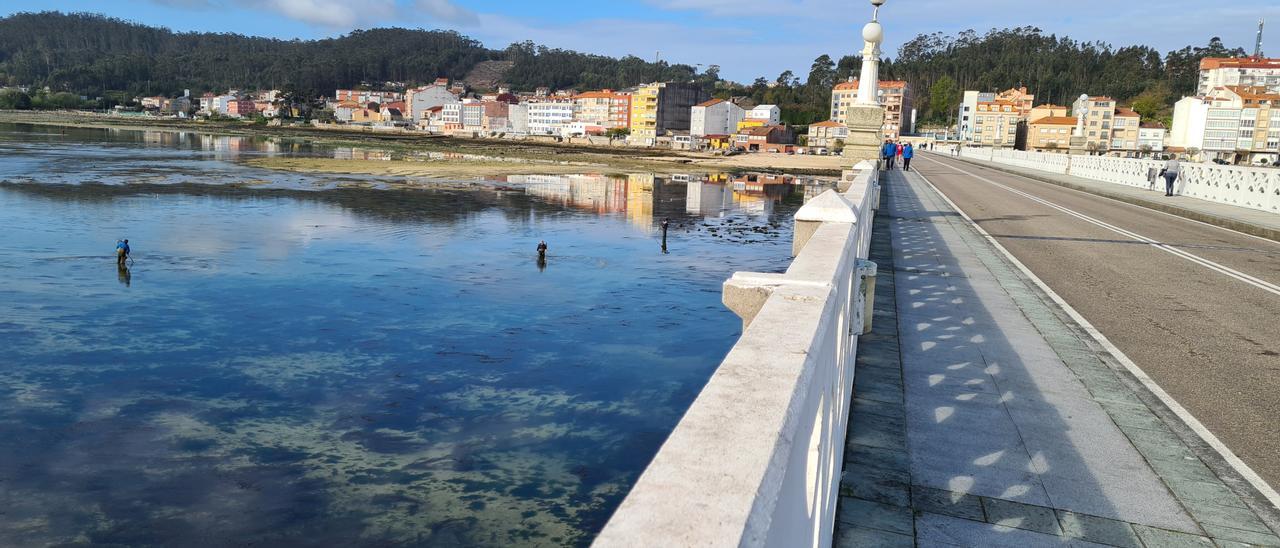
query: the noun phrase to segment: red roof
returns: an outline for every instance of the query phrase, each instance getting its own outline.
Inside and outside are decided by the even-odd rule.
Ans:
[[[1205,58],[1200,61],[1200,70],[1211,70],[1221,68],[1280,68],[1280,59],[1266,58],[1244,57],[1246,58]]]
[[[1069,125],[1073,126],[1077,124],[1077,117],[1068,117],[1046,116],[1048,117],[1043,117],[1030,122],[1031,125]]]
[[[848,81],[839,83],[832,89],[839,90],[857,90],[859,83],[858,79]],[[893,81],[883,80],[879,82],[879,88],[903,88],[907,87],[907,82],[903,81]]]
[[[1122,107],[1117,107],[1115,115],[1117,117],[1141,117],[1138,113],[1128,108]]]
[[[824,121],[820,122],[812,124],[808,127],[840,127],[844,125],[834,121]]]
[[[725,102],[724,100],[720,99],[712,99],[695,106],[700,107],[708,107],[713,106],[717,104]]]

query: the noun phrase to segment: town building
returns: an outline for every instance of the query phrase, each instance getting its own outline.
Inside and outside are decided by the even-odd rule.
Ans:
[[[1025,121],[1017,103],[997,99],[991,102],[981,102],[977,103],[973,118],[974,123],[971,138],[967,141],[979,145],[995,147],[1016,147],[1018,143],[1018,131],[1020,123]]]
[[[245,99],[234,99],[227,102],[226,110],[225,114],[230,117],[241,118],[252,116],[258,112],[254,101]]]
[[[663,135],[672,130],[690,130],[691,124],[692,107],[707,100],[707,92],[697,84],[668,82],[643,85],[638,87],[631,97],[630,134],[629,141],[634,144],[651,146],[656,144],[658,136]]]
[[[580,122],[589,127],[599,127],[605,130],[620,128],[629,128],[630,122],[631,98],[629,94],[619,93],[607,89],[599,91],[586,92],[575,95],[572,99],[575,105],[575,115],[574,122]]]
[[[914,129],[914,112],[910,86],[907,82],[882,80],[877,91],[877,101],[885,110],[885,119],[883,130],[885,138],[896,139],[902,135],[912,133]],[[831,120],[843,124],[847,125],[849,108],[856,105],[859,81],[854,77],[848,81],[839,83],[833,89],[831,101]]]
[[[762,121],[764,125],[775,126],[781,124],[781,110],[777,105],[759,105],[747,111],[744,117],[746,119]]]
[[[794,143],[794,134],[789,128],[782,126],[762,126],[748,128],[734,136],[734,142],[735,146],[749,152],[760,152],[777,150],[766,145],[781,145]]]
[[[415,121],[423,119],[429,109],[460,100],[446,86],[438,85],[430,85],[413,88],[406,91],[404,100],[406,113],[408,117]]]
[[[808,125],[808,131],[807,146],[833,149],[842,147],[844,141],[848,136],[848,127],[841,123],[833,121],[826,121]]]
[[[1128,108],[1117,107],[1115,111],[1109,151],[1112,155],[1122,155],[1128,157],[1136,156],[1139,151],[1139,138],[1141,122],[1141,118],[1138,113]]]
[[[511,131],[517,134],[529,134],[529,107],[528,103],[519,103],[521,104],[511,105],[508,110],[508,122]]]
[[[462,119],[463,115],[462,113],[463,103],[460,101],[443,104],[440,116],[440,121],[438,125],[438,131],[445,132],[454,131],[464,129]]]
[[[1263,161],[1273,163],[1280,159],[1280,94],[1270,92],[1263,86],[1226,86],[1212,89],[1209,95],[1202,97],[1187,97],[1175,104],[1172,129],[1168,143],[1170,148],[1200,149],[1204,159],[1215,159],[1237,164],[1242,163],[1252,164]]]
[[[205,93],[198,99],[199,103],[199,113],[207,115],[215,112],[215,101],[217,96],[212,93]]]
[[[1082,96],[1073,103],[1072,113],[1083,120],[1083,127],[1085,146],[1090,152],[1116,155],[1133,156],[1137,154],[1139,146],[1138,142],[1140,122],[1140,116],[1133,110],[1119,106],[1113,98],[1102,96]]]
[[[691,112],[690,132],[692,136],[727,135],[737,131],[738,123],[745,117],[746,111],[733,102],[720,99],[712,99],[692,107]]]
[[[959,140],[971,143],[974,139],[974,131],[977,119],[977,106],[981,103],[990,103],[995,101],[996,94],[992,92],[965,91],[959,109],[957,120]]]
[[[1027,118],[1028,122],[1033,122],[1041,118],[1048,117],[1068,117],[1070,109],[1069,107],[1050,104],[1046,104],[1033,107],[1029,111]]]
[[[1164,145],[1167,131],[1164,125],[1158,122],[1142,122],[1139,127],[1138,144],[1139,151],[1147,147],[1148,152],[1159,153],[1164,151]]]
[[[1026,87],[1021,87],[1017,88],[1013,88],[997,93],[995,99],[997,101],[1003,101],[1012,104],[1021,117],[1025,119],[1029,119],[1034,103],[1035,95],[1029,93]]]
[[[462,125],[464,129],[480,129],[484,126],[485,111],[485,107],[483,103],[479,101],[469,99],[464,101],[462,105],[461,118]]]
[[[1243,58],[1205,58],[1201,60],[1197,90],[1197,96],[1207,96],[1216,88],[1233,86],[1256,87],[1265,88],[1266,93],[1280,93],[1280,59],[1255,57]]]
[[[565,127],[569,126],[574,120],[575,105],[572,99],[565,98],[543,97],[525,103],[528,108],[528,135],[561,135]]]
[[[1030,121],[1027,138],[1027,150],[1046,152],[1065,153],[1069,152],[1070,140],[1077,126],[1078,121],[1075,116],[1043,116]]]
[[[347,90],[339,89],[335,91],[335,100],[338,102],[350,101],[362,104],[375,103],[386,103],[403,100],[404,96],[400,92],[386,91],[358,90]]]

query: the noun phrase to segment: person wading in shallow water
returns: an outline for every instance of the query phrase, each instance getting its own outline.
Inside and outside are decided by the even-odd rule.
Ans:
[[[537,247],[538,257],[540,261],[545,261],[546,254],[548,247],[547,243],[544,240],[539,243]]]
[[[127,239],[118,241],[116,249],[118,266],[124,267],[130,253],[130,247]]]

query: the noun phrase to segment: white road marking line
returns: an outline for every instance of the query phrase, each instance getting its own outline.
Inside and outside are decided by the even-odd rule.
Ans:
[[[1025,275],[1030,279],[1115,358],[1186,425],[1211,447],[1238,473],[1275,507],[1280,509],[1280,495],[1263,479],[1244,462],[1185,408],[1166,392],[1120,349],[994,238],[965,213],[920,172],[916,170],[917,175],[939,196]]]
[[[1005,185],[955,166],[948,167],[968,176],[982,181],[1095,225],[1169,253],[1258,288],[1280,297],[1280,285],[1274,284],[1196,255],[1134,232],[1113,225],[1023,191]]]
[[[1186,222],[1194,223],[1240,236],[1258,240],[1273,245],[1280,245],[1279,241],[1217,225],[1141,205],[1123,201],[1116,198],[1101,195],[1074,188],[1057,185],[1053,185],[1060,189],[1110,201],[1127,206],[1170,217]],[[1038,184],[1052,184],[1029,176],[1009,171],[1004,171],[999,169],[978,164],[981,168],[999,171],[1004,174],[1028,180]],[[940,161],[931,157],[928,161],[935,162],[948,167],[953,167],[949,163]],[[972,164],[981,161],[976,159],[968,159]],[[952,161],[966,161],[963,159],[947,158]],[[937,153],[930,153],[936,155],[942,155]]]

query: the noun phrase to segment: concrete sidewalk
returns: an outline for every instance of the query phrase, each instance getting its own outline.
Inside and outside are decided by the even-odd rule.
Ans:
[[[1211,469],[1183,439],[1144,402],[1145,391],[1097,343],[914,173],[893,172],[884,181],[886,205],[877,219],[871,259],[879,263],[874,332],[860,340],[836,537],[837,546],[1236,546],[1253,545],[1280,546],[1269,512],[1255,496],[1242,497]]]
[[[1159,180],[1156,191],[1068,175],[1056,174],[970,158],[955,157],[945,154],[931,153],[930,158],[958,161],[1023,176],[1040,181],[1105,197],[1265,238],[1280,241],[1280,216],[1273,213],[1182,196],[1164,197],[1164,180]]]

